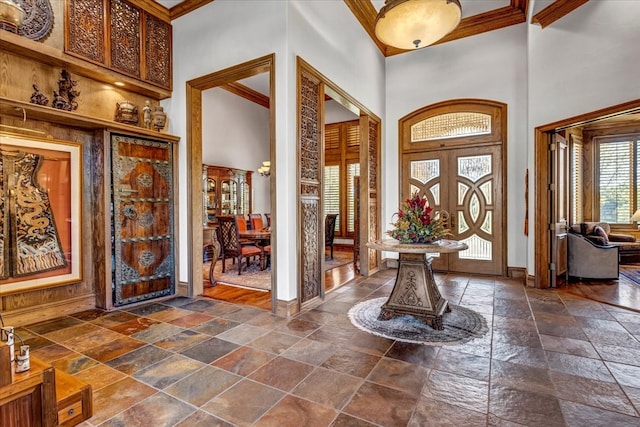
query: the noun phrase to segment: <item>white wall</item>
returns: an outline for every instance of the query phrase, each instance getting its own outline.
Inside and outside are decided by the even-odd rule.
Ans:
[[[214,88],[202,92],[202,109],[203,113],[202,130],[202,147],[203,163],[252,171],[253,212],[261,213],[270,212],[269,179],[262,176],[256,172],[264,160],[269,160],[269,109],[219,88]]]
[[[529,169],[534,171],[534,128],[640,98],[640,2],[635,0],[617,0],[613,1],[590,1],[545,29],[529,24],[529,113],[527,134],[529,150]],[[530,274],[534,272],[534,242],[532,237],[529,241],[528,267]],[[530,213],[534,212],[533,192],[530,192]],[[534,176],[530,174],[530,188],[533,189]],[[529,235],[535,235],[532,222]]]
[[[523,232],[524,210],[524,183],[527,160],[526,114],[527,100],[526,78],[527,70],[526,26],[522,24],[464,39],[454,41],[387,58],[386,82],[387,110],[383,156],[383,225],[388,229],[393,213],[397,212],[399,203],[399,173],[398,120],[409,113],[425,106],[446,100],[464,98],[483,98],[506,103],[508,107],[507,166],[507,187],[508,209],[506,218],[508,230],[508,266],[524,267],[526,263],[526,238]]]

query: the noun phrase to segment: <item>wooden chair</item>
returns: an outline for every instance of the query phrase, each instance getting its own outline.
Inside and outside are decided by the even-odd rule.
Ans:
[[[261,266],[263,262],[263,251],[255,245],[243,245],[240,241],[237,218],[230,216],[220,216],[218,219],[219,232],[221,240],[222,254],[222,272],[225,273],[226,262],[226,258],[230,258],[234,260],[237,258],[238,262],[238,275],[241,275],[243,257],[247,259],[246,263],[248,268],[250,257],[259,256]]]
[[[338,214],[327,214],[325,218],[325,248],[330,246],[330,258],[333,259],[333,248],[335,233],[335,228]]]
[[[249,214],[249,216],[253,230],[262,230],[264,227],[264,223],[262,217],[262,215],[258,213],[251,213],[253,214]]]

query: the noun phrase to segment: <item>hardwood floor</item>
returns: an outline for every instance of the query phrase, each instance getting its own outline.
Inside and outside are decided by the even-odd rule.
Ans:
[[[268,292],[254,290],[221,284],[212,287],[209,281],[205,279],[204,286],[204,290],[202,296],[225,301],[247,305],[267,310],[271,310],[272,294]],[[355,267],[351,263],[325,271],[325,288],[326,292],[330,292],[338,288],[356,277]]]

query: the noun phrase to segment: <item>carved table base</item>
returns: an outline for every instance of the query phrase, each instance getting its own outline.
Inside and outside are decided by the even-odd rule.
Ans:
[[[399,255],[399,265],[395,284],[390,296],[381,309],[378,320],[388,320],[398,315],[408,314],[423,320],[430,326],[437,330],[444,330],[442,319],[443,314],[450,311],[447,300],[442,297],[436,285],[431,266],[431,259],[423,253],[401,253]]]

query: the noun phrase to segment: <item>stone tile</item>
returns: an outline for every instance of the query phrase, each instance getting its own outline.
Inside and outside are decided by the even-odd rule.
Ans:
[[[104,329],[91,323],[85,322],[81,322],[81,323],[65,328],[57,330],[44,334],[45,337],[55,342],[64,344],[68,340],[86,335],[90,333],[98,333]],[[24,340],[26,338],[21,335]]]
[[[226,371],[210,366],[206,366],[201,369],[178,381],[165,389],[164,392],[186,402],[199,407],[206,403],[214,397],[227,389],[232,385],[241,380],[243,378]]]
[[[247,344],[260,337],[266,335],[269,331],[268,329],[246,324],[240,324],[240,325],[221,333],[216,336],[216,338],[228,341],[240,345]]]
[[[494,344],[505,344],[533,348],[542,348],[539,336],[536,331],[509,330],[505,329],[493,329],[493,340]]]
[[[179,353],[185,356],[199,361],[203,363],[208,364],[238,348],[238,345],[232,343],[227,341],[214,338],[208,340],[187,349]]]
[[[378,426],[368,422],[351,416],[341,412],[331,425],[330,427],[378,427]]]
[[[553,352],[546,352],[550,370],[563,373],[606,382],[614,382],[614,379],[605,365],[602,361],[583,357]]]
[[[34,336],[33,338],[27,339],[23,339],[25,344],[30,346],[30,351],[32,352],[37,349],[46,347],[55,344],[54,342],[48,339],[41,336]],[[66,347],[73,349],[74,349],[68,346]]]
[[[132,427],[163,426],[172,426],[195,411],[193,407],[189,405],[163,393],[157,393],[152,396],[122,412],[101,425],[103,427],[119,427],[123,426]]]
[[[403,391],[411,395],[419,395],[423,387],[430,370],[421,366],[391,358],[382,358],[367,378],[368,381],[399,390]]]
[[[94,324],[105,328],[109,328],[115,326],[119,324],[128,322],[137,318],[138,316],[132,314],[124,311],[116,311],[105,315],[97,317],[90,322]]]
[[[316,403],[339,410],[346,404],[360,386],[363,380],[359,378],[333,371],[321,368],[317,368],[296,387],[292,392],[293,394]]]
[[[86,383],[91,384],[94,393],[98,390],[115,383],[127,377],[127,375],[104,364],[100,364],[82,371],[75,375],[75,377]]]
[[[249,345],[251,347],[275,354],[280,354],[289,348],[301,339],[300,337],[294,336],[276,331],[272,331],[252,341]]]
[[[204,365],[198,361],[178,355],[174,355],[155,364],[139,371],[134,374],[133,377],[156,388],[163,389],[181,379],[202,368]]]
[[[185,297],[181,296],[175,296],[175,297],[168,300],[165,300],[161,303],[172,307],[181,307],[194,301],[192,298]]]
[[[557,352],[592,358],[599,358],[598,353],[590,342],[583,340],[541,334],[540,337],[542,344],[544,350]]]
[[[340,346],[349,346],[354,333],[352,330],[349,330],[330,324],[323,326],[309,334],[305,335],[299,335],[302,337],[306,336],[310,339],[333,344]]]
[[[546,369],[492,359],[491,372],[491,386],[498,385],[543,394],[554,394],[555,390],[554,386],[549,376],[549,371]]]
[[[147,317],[147,315],[156,313],[164,311],[169,309],[170,307],[166,305],[159,303],[151,303],[141,305],[131,308],[126,308],[122,310],[132,313],[137,316],[143,317]]]
[[[434,369],[455,373],[466,376],[485,381],[489,381],[490,362],[490,358],[476,356],[466,353],[451,350],[447,348],[442,348],[438,354],[436,361],[433,366]]]
[[[577,324],[584,328],[588,328],[592,330],[611,331],[620,332],[624,333],[628,331],[619,323],[614,319],[608,320],[586,317],[575,317]]]
[[[227,311],[219,316],[229,320],[240,322],[246,322],[260,315],[264,314],[264,310],[259,309],[251,307],[246,307],[237,305],[234,310]]]
[[[74,375],[86,369],[90,368],[99,364],[98,362],[84,355],[74,352],[64,357],[54,361],[46,360],[50,363],[56,368],[71,375]]]
[[[417,401],[417,396],[412,396],[404,392],[368,382],[365,382],[357,391],[355,395],[343,410],[344,413],[351,415],[382,426],[404,426],[409,422]]]
[[[109,366],[128,375],[132,375],[139,371],[163,360],[173,355],[171,352],[150,345],[145,346],[111,360],[106,363]]]
[[[639,422],[638,418],[590,406],[564,400],[560,400],[560,404],[564,415],[564,419],[566,427],[582,427],[587,426],[591,427],[630,426],[638,426]]]
[[[389,350],[385,356],[388,357],[415,364],[427,368],[431,368],[435,361],[440,348],[435,346],[429,346],[417,344],[400,342],[396,341]]]
[[[487,425],[487,414],[472,411],[455,406],[445,402],[429,399],[421,397],[417,404],[416,408],[407,426],[410,427],[422,427],[436,425],[439,427],[456,427],[460,426],[469,427],[483,427]]]
[[[276,330],[289,334],[297,336],[304,337],[310,334],[322,326],[319,323],[308,321],[296,318],[294,318],[285,324],[278,327]]]
[[[239,325],[241,323],[231,321],[224,319],[220,318],[216,318],[191,329],[194,331],[212,336],[215,336],[223,332],[233,328]]]
[[[102,423],[108,419],[132,406],[157,392],[154,388],[148,386],[130,377],[126,378],[106,386],[98,390],[93,392],[93,416],[88,420],[91,424],[96,426]]]
[[[422,391],[422,396],[428,399],[433,399],[444,402],[473,411],[483,413],[487,413],[488,395],[488,382],[475,379],[451,373],[435,370],[431,370]]]
[[[233,427],[233,425],[225,421],[215,417],[203,411],[198,410],[182,421],[175,425],[175,427]]]
[[[259,382],[284,391],[290,391],[314,370],[313,366],[281,357],[277,357],[261,367],[248,377]]]
[[[153,313],[148,314],[144,316],[158,321],[165,322],[171,322],[171,321],[188,315],[193,314],[193,312],[174,307],[169,307],[165,310],[160,311]]]
[[[39,348],[34,350],[30,350],[31,355],[41,359],[49,361],[53,361],[64,358],[69,356],[74,355],[74,352],[66,347],[58,344],[54,344]]]
[[[542,349],[516,345],[494,343],[492,354],[492,358],[495,359],[507,362],[516,363],[540,368],[547,369],[547,362],[545,353]]]
[[[265,352],[253,348],[242,346],[213,362],[212,365],[236,374],[246,376],[253,372],[275,358],[275,355],[270,353]]]
[[[248,380],[242,380],[234,385],[229,389],[212,399],[200,408],[211,414],[227,421],[235,425],[243,426],[247,426],[252,424],[284,396],[284,393],[271,387]]]
[[[543,394],[502,386],[492,386],[490,391],[489,406],[490,413],[494,414],[500,418],[529,426],[564,426],[564,421],[563,416],[558,399],[554,396]]]
[[[635,409],[618,384],[614,383],[599,381],[573,375],[570,375],[551,371],[550,376],[557,390],[557,395],[564,399],[592,406],[633,416],[637,415]]]
[[[640,342],[627,332],[606,331],[588,328],[585,328],[584,331],[590,341],[595,344],[600,344],[615,345],[629,348],[640,349]]]
[[[135,333],[131,335],[132,338],[149,343],[154,343],[175,335],[179,333],[185,329],[166,323],[162,322],[153,324],[144,330]]]
[[[494,314],[500,316],[508,318],[531,319],[533,318],[531,311],[528,304],[524,301],[515,301],[511,299],[504,299],[496,298],[494,301]]]
[[[611,372],[619,384],[627,386],[636,387],[640,384],[640,367],[611,362],[605,362],[607,367]]]
[[[254,317],[246,322],[248,324],[265,328],[270,329],[274,329],[287,323],[290,319],[280,316],[275,315],[269,312],[263,312]]]
[[[375,355],[382,356],[385,354],[394,343],[394,340],[389,339],[373,335],[356,329],[351,336],[347,344],[349,348],[359,351]]]
[[[206,314],[201,313],[197,313],[191,312],[187,310],[180,310],[181,312],[188,313],[186,314],[167,321],[173,325],[184,328],[190,328],[204,323],[213,320],[214,316]]]
[[[338,348],[334,354],[324,362],[321,366],[325,368],[363,378],[367,377],[371,371],[380,359],[380,357],[343,348]]]
[[[281,356],[290,359],[317,366],[324,362],[336,352],[337,348],[335,345],[318,341],[307,339],[302,339],[285,351],[281,353]]]
[[[608,361],[621,363],[634,366],[640,366],[640,349],[630,348],[613,345],[599,344],[597,343],[593,345],[601,356],[603,360]]]
[[[109,329],[122,334],[130,336],[138,332],[145,330],[151,326],[151,325],[161,323],[152,319],[141,317],[136,317],[135,319],[109,327]]]
[[[325,427],[337,416],[335,411],[326,407],[289,395],[284,398],[258,420],[253,426],[268,427],[297,427],[301,426],[310,427]]]
[[[87,356],[104,363],[110,360],[134,350],[145,345],[146,344],[142,342],[129,337],[120,335],[120,338],[114,340],[91,348],[83,352],[87,355]]]
[[[220,304],[216,301],[208,299],[196,299],[198,300],[193,300],[185,304],[180,306],[182,309],[201,312],[205,310],[210,309]]]
[[[25,326],[25,328],[32,332],[42,335],[79,325],[83,324],[82,321],[70,316],[66,316],[51,320]]]
[[[78,352],[83,352],[91,348],[99,346],[123,337],[122,335],[105,328],[102,328],[94,333],[69,339],[63,344],[67,347]]]
[[[626,386],[622,386],[622,388],[625,393],[635,408],[637,413],[640,414],[640,388],[636,387]]]
[[[163,339],[154,343],[155,346],[158,347],[175,352],[179,352],[195,345],[211,339],[212,338],[208,335],[196,332],[192,330],[183,330],[181,332]]]

